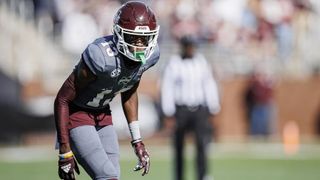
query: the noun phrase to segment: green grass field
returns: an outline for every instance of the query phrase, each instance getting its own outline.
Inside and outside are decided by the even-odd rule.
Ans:
[[[275,150],[271,147],[254,149],[250,148],[239,151],[228,150],[217,147],[212,149],[210,156],[210,175],[214,176],[214,180],[320,180],[320,152],[318,147],[316,150],[303,150],[298,154],[294,156],[285,156],[279,152],[279,148]],[[45,153],[38,149],[36,151],[38,156],[32,155],[32,149],[26,149],[25,157],[18,152],[23,153],[23,149],[14,152],[13,155],[6,156],[5,153],[11,152],[11,149],[1,150],[0,163],[0,179],[3,180],[57,180],[58,178],[56,171],[56,162],[53,156],[55,152],[45,150]],[[152,162],[150,174],[142,178],[140,173],[131,171],[136,162],[135,158],[129,147],[122,148],[121,165],[121,180],[171,180],[173,175],[171,155],[169,147],[163,147],[155,146],[149,148],[152,155]],[[186,153],[186,180],[194,180],[193,149],[189,148]],[[87,180],[91,179],[86,174],[82,168],[81,170],[82,175],[78,176],[78,180]],[[13,156],[18,156],[17,160]],[[18,159],[22,156],[25,158]]]

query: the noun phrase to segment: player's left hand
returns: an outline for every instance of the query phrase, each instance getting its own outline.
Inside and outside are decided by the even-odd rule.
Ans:
[[[145,176],[143,175],[148,174],[150,166],[150,158],[148,153],[145,148],[145,146],[141,140],[136,140],[138,141],[132,141],[131,143],[138,158],[138,164],[135,166],[134,171],[138,171],[142,169],[143,169],[142,176]]]
[[[58,172],[60,179],[67,180],[76,180],[76,178],[74,172],[74,171],[78,174],[80,174],[79,168],[76,161],[72,155],[72,157],[64,159],[58,161],[58,167],[59,165]]]

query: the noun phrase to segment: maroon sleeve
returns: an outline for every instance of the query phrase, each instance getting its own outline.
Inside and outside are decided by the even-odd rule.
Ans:
[[[73,72],[66,80],[59,91],[55,100],[54,105],[54,114],[56,127],[58,138],[58,142],[61,143],[69,143],[69,132],[67,127],[69,120],[69,103],[74,99],[76,95],[75,84],[75,77]]]

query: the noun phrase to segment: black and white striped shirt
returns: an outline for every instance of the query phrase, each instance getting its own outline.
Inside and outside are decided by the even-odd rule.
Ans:
[[[217,86],[216,82],[213,77],[211,69],[204,56],[198,53],[193,56],[193,58],[189,59],[182,59],[181,56],[177,55],[172,56],[164,71],[162,82],[161,97],[162,107],[163,111],[166,116],[173,116],[176,110],[176,105],[180,105],[192,107],[198,106],[200,105],[207,106],[211,114],[216,114],[220,109],[219,98]]]

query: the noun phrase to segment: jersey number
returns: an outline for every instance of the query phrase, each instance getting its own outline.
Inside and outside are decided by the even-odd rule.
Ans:
[[[130,86],[124,87],[120,90],[117,92],[113,93],[113,94],[112,98],[109,98],[104,100],[105,95],[107,95],[111,93],[113,91],[109,89],[105,89],[103,90],[99,93],[93,99],[87,103],[88,106],[95,107],[99,107],[102,101],[103,101],[103,106],[107,105],[112,100],[114,96],[120,92],[123,92],[128,90],[132,88],[134,86],[132,85]],[[106,52],[108,56],[115,56],[119,53],[118,52],[116,48],[112,42],[113,41],[108,41],[106,42],[102,42],[101,44],[105,49],[106,47]],[[119,73],[118,71],[117,73]]]
[[[105,90],[104,90],[97,94],[96,97],[95,97],[90,101],[86,104],[89,106],[94,107],[98,107],[100,106],[100,102],[104,99],[104,96],[112,92],[112,90],[107,89]],[[105,99],[103,103],[103,107],[104,106],[109,103],[112,99],[112,98],[108,99]]]
[[[112,41],[107,41],[109,42],[102,42],[101,45],[106,48],[106,52],[108,56],[112,57],[117,55],[118,53],[117,49],[116,48],[113,44]]]
[[[86,104],[89,106],[94,107],[98,107],[100,106],[100,102],[103,101],[105,95],[107,95],[112,92],[112,90],[106,89],[107,90],[103,90],[99,93],[90,101]],[[111,102],[111,101],[115,95],[118,95],[116,94],[124,92],[132,88],[133,86],[134,85],[130,85],[126,87],[125,87],[120,90],[116,92],[115,92],[113,97],[108,99],[105,99],[102,106],[104,106]]]

